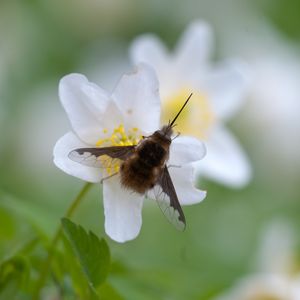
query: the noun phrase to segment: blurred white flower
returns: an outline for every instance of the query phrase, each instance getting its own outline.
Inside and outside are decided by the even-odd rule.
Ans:
[[[277,32],[267,22],[255,20],[251,18],[252,23],[248,23],[248,27],[252,29],[246,35],[243,30],[239,30],[227,37],[227,45],[222,51],[240,56],[248,62],[251,67],[252,79],[249,86],[249,100],[241,115],[241,125],[248,130],[247,135],[254,146],[251,150],[254,156],[259,160],[257,164],[258,171],[263,177],[268,178],[266,172],[272,173],[272,177],[277,175],[282,179],[283,175],[299,176],[300,150],[299,152],[300,142],[299,134],[300,130],[300,120],[299,116],[300,108],[300,61],[298,45],[293,45],[290,40],[287,40]],[[281,171],[274,172],[274,168]],[[266,163],[270,166],[266,168]],[[234,50],[232,45],[235,45]],[[288,176],[286,178],[292,178]]]
[[[83,75],[75,74],[68,75],[61,80],[59,90],[60,99],[72,125],[73,131],[68,133],[58,140],[54,149],[54,164],[65,172],[86,181],[93,182],[99,182],[111,172],[102,168],[94,168],[72,161],[68,156],[71,151],[78,148],[98,146],[102,145],[109,146],[133,145],[138,143],[142,136],[151,134],[159,128],[160,119],[160,100],[158,92],[158,82],[154,72],[151,68],[145,65],[141,65],[134,72],[123,76],[114,91],[111,95],[97,85],[90,82]],[[105,221],[105,231],[114,241],[123,242],[135,238],[140,231],[142,220],[141,212],[144,196],[121,187],[119,175],[104,180],[103,185]],[[169,169],[180,203],[184,205],[197,203],[204,199],[206,193],[193,187],[193,174],[194,168],[191,163],[200,159],[205,155],[205,149],[203,144],[195,138],[179,137],[171,143],[169,164],[179,165],[182,167]]]
[[[251,275],[245,277],[238,281],[236,285],[229,291],[214,300],[300,300],[300,273],[296,266],[295,258],[293,254],[293,247],[295,250],[294,240],[294,236],[287,224],[277,223],[272,223],[267,229],[263,236],[261,248],[259,252],[258,263],[258,271]]]
[[[156,36],[148,34],[137,38],[131,46],[131,56],[134,63],[144,62],[154,67],[158,75],[163,106],[163,113],[162,118],[164,122],[168,121],[181,104],[183,99],[192,91],[193,96],[188,108],[183,114],[177,129],[183,132],[205,140],[207,147],[207,155],[203,161],[197,163],[197,171],[199,175],[203,175],[209,178],[232,187],[239,187],[247,184],[251,176],[251,169],[247,158],[233,135],[225,128],[224,123],[234,115],[242,104],[246,85],[245,67],[242,63],[235,61],[227,61],[213,67],[208,59],[212,49],[212,34],[211,29],[206,23],[199,21],[194,21],[187,29],[179,41],[173,54],[168,52],[166,48]]]
[[[218,298],[216,300],[300,300],[300,277],[296,278],[290,278],[281,274],[258,274],[256,275],[250,276],[243,279],[239,282],[235,288],[226,295]]]

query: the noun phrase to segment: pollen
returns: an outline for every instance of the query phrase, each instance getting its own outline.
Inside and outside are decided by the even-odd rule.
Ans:
[[[126,146],[137,145],[143,137],[139,129],[136,127],[126,130],[123,124],[120,124],[119,126],[113,129],[111,133],[107,129],[103,129],[102,133],[103,137],[96,142],[96,146],[100,147],[119,146]],[[107,156],[100,156],[98,159],[100,160],[108,176],[112,175],[119,172],[121,161],[118,159],[113,159]]]
[[[207,139],[214,124],[215,124],[216,118],[213,110],[208,100],[208,96],[200,92],[196,92],[192,89],[185,88],[179,90],[171,96],[166,98],[163,102],[162,113],[162,123],[167,124],[169,120],[172,120],[181,107],[184,102],[190,93],[193,92],[193,96],[186,107],[182,112],[176,123],[177,125],[175,130],[184,134],[188,134],[199,138],[205,140]]]

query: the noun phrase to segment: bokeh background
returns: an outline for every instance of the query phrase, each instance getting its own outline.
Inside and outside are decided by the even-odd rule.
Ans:
[[[295,268],[300,265],[297,257],[300,253],[299,240],[300,217],[300,30],[300,2],[292,0],[272,0],[255,1],[237,0],[189,1],[169,0],[165,1],[127,0],[31,0],[25,1],[1,0],[0,5],[0,260],[9,257],[35,236],[43,236],[46,241],[51,238],[68,206],[84,183],[61,172],[52,162],[52,150],[57,139],[69,130],[70,126],[59,101],[57,93],[59,79],[66,74],[73,72],[85,74],[89,79],[110,91],[122,74],[131,68],[128,56],[128,46],[137,35],[149,32],[156,33],[171,49],[185,28],[192,20],[201,18],[212,25],[215,35],[214,60],[239,57],[250,65],[252,79],[245,104],[235,118],[227,124],[239,139],[250,159],[253,169],[253,178],[249,185],[241,189],[230,189],[219,184],[203,180],[198,185],[208,191],[208,196],[201,204],[185,208],[188,227],[184,234],[175,231],[166,221],[154,203],[146,204],[143,211],[143,226],[139,238],[125,244],[116,244],[105,235],[100,185],[95,185],[72,219],[106,239],[111,249],[113,265],[108,281],[122,299],[211,299],[229,289],[241,278],[254,272],[264,229],[273,223],[282,222],[295,232],[294,262]],[[45,251],[38,247],[34,257],[39,262],[45,255]],[[48,299],[54,299],[55,293],[49,284]],[[64,299],[73,299],[71,295]]]

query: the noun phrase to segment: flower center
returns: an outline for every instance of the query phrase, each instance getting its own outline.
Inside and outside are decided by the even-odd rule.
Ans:
[[[215,122],[215,115],[209,102],[204,94],[197,92],[193,92],[193,95],[191,99],[188,104],[182,112],[177,123],[176,130],[185,134],[189,134],[202,139],[207,139],[209,135],[211,129]],[[181,89],[163,101],[162,114],[162,120],[165,125],[168,121],[173,119],[178,112],[182,106],[185,100],[193,89]]]
[[[102,133],[103,137],[96,142],[96,147],[122,146],[126,146],[137,145],[138,143],[143,137],[139,129],[137,128],[132,128],[127,131],[126,132],[124,126],[122,123],[111,132],[104,128]],[[118,173],[120,168],[121,160],[117,159],[113,159],[107,155],[103,155],[98,158],[103,166],[108,176]]]

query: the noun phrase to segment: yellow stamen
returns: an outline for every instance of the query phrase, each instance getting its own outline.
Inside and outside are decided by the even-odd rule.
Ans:
[[[104,129],[103,132],[104,136],[96,142],[96,146],[100,147],[119,146],[125,146],[136,145],[142,139],[142,135],[140,134],[139,129],[135,127],[126,131],[123,124],[121,124],[113,130],[112,134],[109,134],[107,129]],[[113,174],[119,172],[120,165],[121,161],[117,159],[112,159],[108,156],[104,155],[98,158],[101,162],[104,167],[108,176]]]
[[[181,89],[176,93],[169,97],[163,101],[162,114],[162,123],[167,124],[169,120],[172,120],[182,106],[182,105],[190,93],[193,92],[193,95],[187,106],[185,107],[176,123],[176,131],[186,134],[192,135],[201,139],[207,139],[209,135],[210,131],[212,127],[215,122],[215,115],[210,104],[207,99],[206,95],[198,92],[196,92],[192,89]]]

